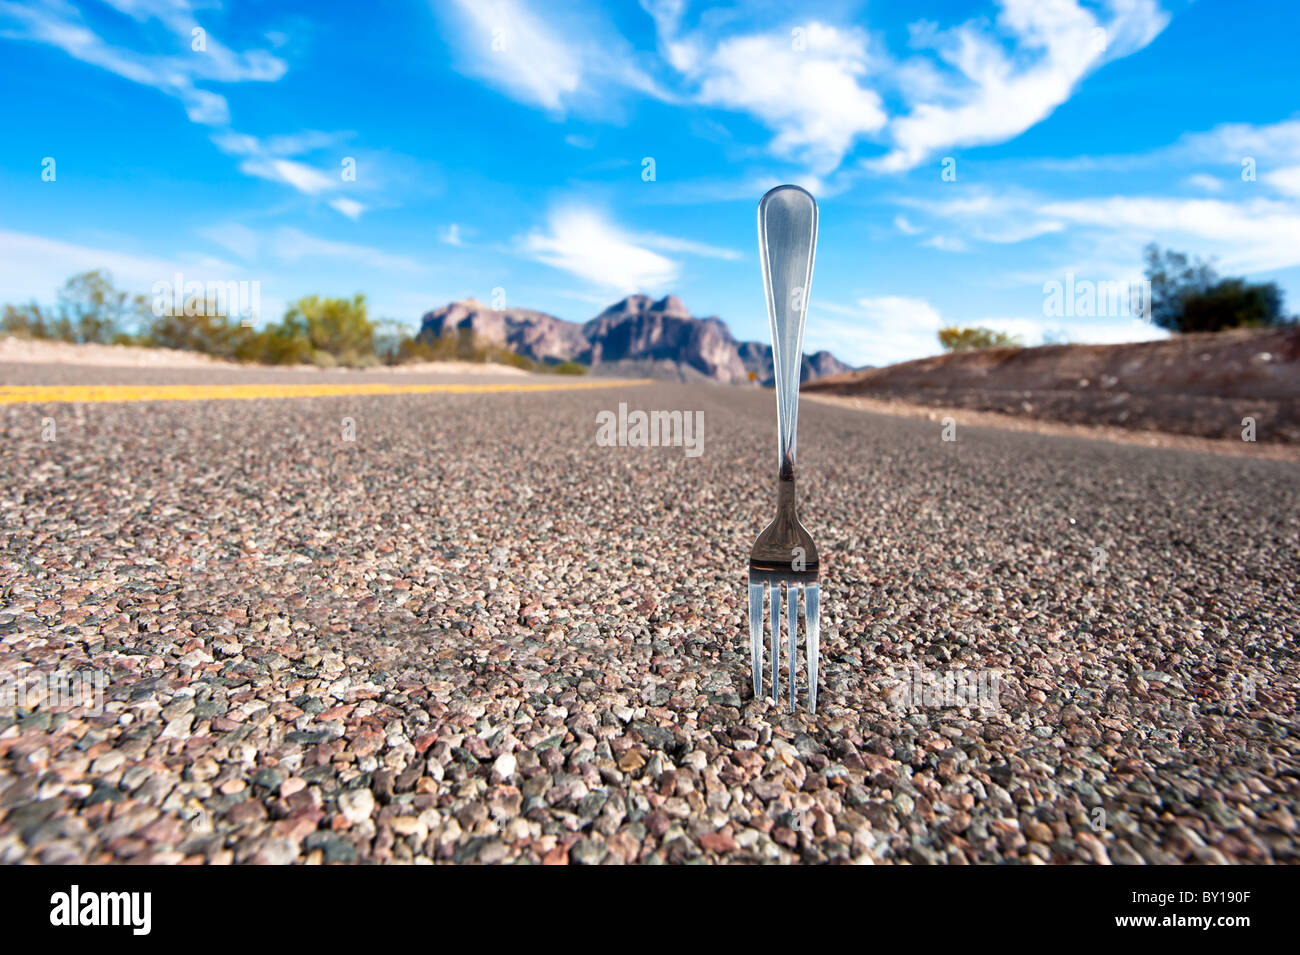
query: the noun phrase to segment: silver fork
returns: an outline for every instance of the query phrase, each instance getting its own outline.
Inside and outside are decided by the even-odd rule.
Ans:
[[[819,567],[816,546],[796,514],[795,467],[798,399],[802,354],[802,339],[816,247],[818,213],[815,200],[804,188],[785,184],[765,193],[758,206],[758,238],[773,349],[774,381],[777,402],[779,470],[776,518],[761,532],[750,554],[749,585],[749,619],[753,686],[755,699],[762,695],[763,669],[763,601],[765,584],[770,588],[772,700],[779,704],[780,628],[783,584],[786,593],[790,712],[795,712],[796,686],[798,594],[803,586],[809,711],[816,713],[819,651]]]

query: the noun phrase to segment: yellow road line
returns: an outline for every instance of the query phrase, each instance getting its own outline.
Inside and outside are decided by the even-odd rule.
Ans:
[[[39,403],[79,403],[171,401],[236,400],[406,394],[429,394],[512,393],[595,389],[650,384],[652,379],[606,379],[598,381],[584,381],[472,384],[399,384],[377,383],[325,384],[174,385],[0,386],[0,404]]]

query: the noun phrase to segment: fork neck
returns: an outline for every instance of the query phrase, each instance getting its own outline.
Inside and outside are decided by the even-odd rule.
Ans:
[[[783,460],[779,474],[777,508],[779,515],[788,512],[791,517],[795,515],[797,504],[795,467],[792,458],[788,456]]]

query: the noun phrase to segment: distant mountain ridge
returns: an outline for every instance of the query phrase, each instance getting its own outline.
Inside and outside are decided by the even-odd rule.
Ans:
[[[537,362],[577,361],[591,366],[596,374],[634,374],[685,381],[747,382],[752,372],[759,383],[770,386],[773,379],[772,349],[768,343],[737,341],[720,317],[695,318],[676,296],[669,295],[657,300],[645,295],[631,295],[610,306],[588,322],[580,324],[531,309],[492,309],[473,299],[452,303],[423,315],[420,335],[437,337],[451,330],[470,330],[481,339],[504,346]],[[826,350],[802,357],[801,382],[854,370]]]

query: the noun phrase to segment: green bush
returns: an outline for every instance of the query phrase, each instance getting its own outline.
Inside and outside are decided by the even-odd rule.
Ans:
[[[325,298],[314,295],[301,298],[289,308],[280,324],[274,329],[275,333],[285,338],[305,342],[312,355],[312,360],[319,364],[332,359],[335,364],[355,364],[364,355],[373,355],[375,351],[375,327],[369,320],[364,295],[359,293],[351,299]]]
[[[150,345],[166,348],[190,350],[227,358],[235,358],[243,342],[251,337],[251,331],[233,322],[225,314],[218,314],[216,302],[205,303],[202,307],[195,307],[198,303],[191,298],[180,314],[168,312],[156,317],[150,325],[146,337]]]
[[[530,359],[498,344],[482,341],[469,328],[447,329],[439,336],[423,333],[416,338],[404,343],[399,355],[409,355],[411,361],[461,361],[479,363],[496,363],[531,371],[540,370],[539,365]]]
[[[953,351],[999,347],[1021,347],[1020,339],[1008,334],[983,327],[964,327],[951,326],[939,330],[938,335],[939,342],[946,351]]]

